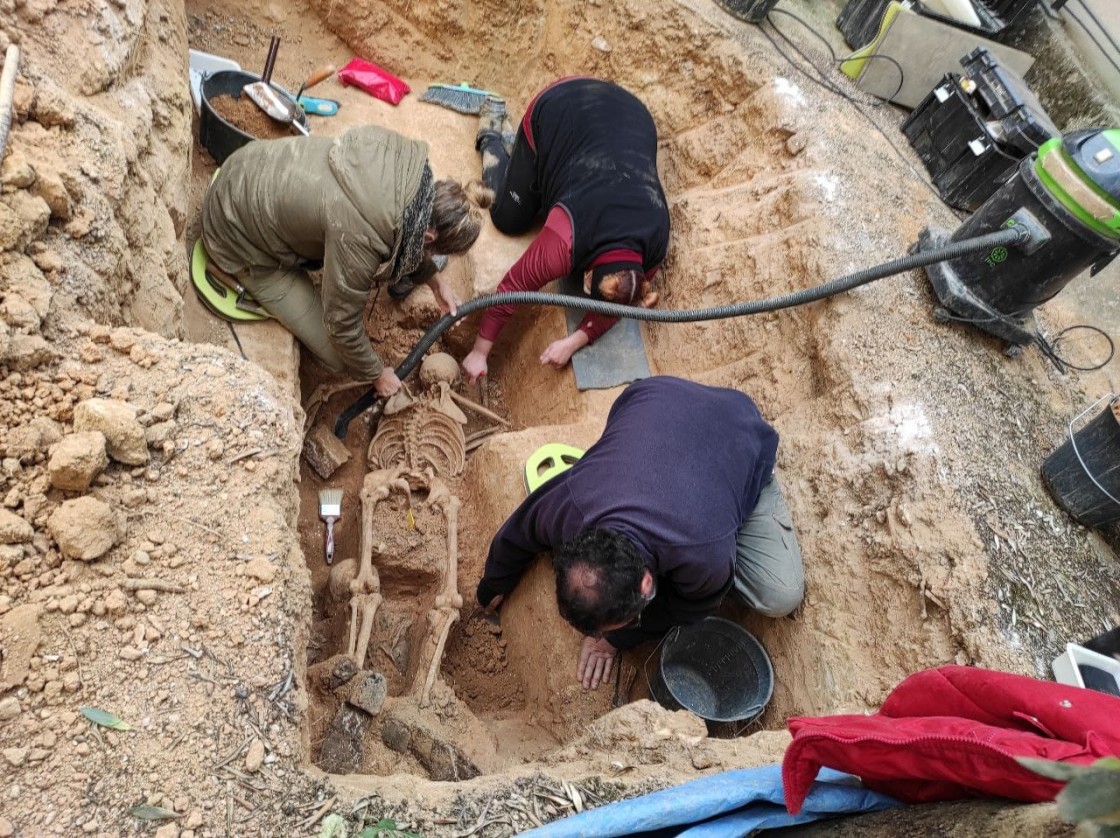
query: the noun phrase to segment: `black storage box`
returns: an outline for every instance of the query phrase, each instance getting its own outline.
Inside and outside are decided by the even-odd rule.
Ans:
[[[1034,152],[1047,139],[1060,134],[1021,77],[1002,65],[985,49],[979,48],[961,60],[965,75],[948,74],[902,124],[902,131],[925,164],[943,200],[955,208],[971,211],[976,209],[1014,173],[1020,160]]]
[[[732,15],[742,20],[753,23],[759,23],[763,21],[771,9],[777,4],[778,0],[715,0],[716,4]]]
[[[942,15],[926,7],[918,0],[913,1],[911,8],[914,12],[964,30],[989,38],[996,39],[1035,5],[1035,0],[972,0],[972,4],[981,23],[979,28]],[[860,49],[874,40],[886,10],[891,0],[849,0],[839,13],[836,23],[843,35],[848,46],[854,50]]]

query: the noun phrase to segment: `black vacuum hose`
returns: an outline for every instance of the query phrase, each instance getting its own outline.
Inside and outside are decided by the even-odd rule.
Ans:
[[[446,314],[426,332],[394,371],[402,381],[413,372],[429,349],[458,321],[474,313],[496,305],[535,305],[560,306],[590,313],[662,323],[681,323],[714,320],[770,312],[818,301],[886,277],[929,265],[997,248],[1025,244],[1031,235],[1022,225],[949,244],[934,250],[918,252],[811,287],[779,296],[700,309],[672,310],[647,309],[568,295],[539,292],[511,292],[481,296],[459,305],[455,315]],[[380,399],[372,387],[339,415],[333,431],[340,439],[344,438],[351,420],[373,406]]]

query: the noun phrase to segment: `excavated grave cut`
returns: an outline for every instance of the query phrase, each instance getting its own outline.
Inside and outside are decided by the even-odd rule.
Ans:
[[[664,308],[691,308],[785,293],[897,255],[920,229],[930,196],[883,161],[892,152],[859,121],[822,104],[751,29],[734,23],[704,0],[674,2],[433,4],[360,0],[354,5],[311,3],[319,21],[283,4],[269,6],[302,49],[301,65],[280,79],[286,83],[328,58],[342,64],[354,50],[402,74],[418,94],[429,82],[464,79],[504,93],[516,118],[538,89],[559,76],[583,73],[614,79],[640,95],[655,115],[661,136],[659,162],[674,224],[671,251],[660,280]],[[927,375],[940,385],[955,374],[953,356],[906,357],[897,340],[931,343],[914,290],[884,285],[829,302],[773,315],[643,329],[652,370],[749,392],[782,435],[777,474],[789,501],[807,569],[806,604],[787,620],[765,620],[725,604],[723,615],[741,621],[763,641],[775,664],[776,688],[769,710],[752,729],[781,729],[787,716],[863,710],[878,704],[891,686],[916,669],[954,661],[1022,668],[995,638],[983,552],[949,482],[937,423],[945,408],[912,383]],[[580,636],[558,618],[548,560],[535,564],[503,608],[503,630],[467,620],[491,535],[523,497],[522,463],[541,443],[559,441],[585,448],[597,439],[616,392],[576,392],[570,374],[541,368],[536,358],[565,328],[560,310],[520,310],[492,355],[489,405],[512,424],[469,454],[464,475],[446,479],[461,500],[459,593],[466,604],[451,632],[430,708],[405,697],[415,678],[412,647],[422,642],[438,574],[430,569],[448,542],[439,518],[414,501],[412,526],[403,498],[391,498],[377,512],[378,536],[397,551],[379,567],[382,604],[363,667],[386,677],[389,698],[360,738],[354,773],[460,779],[550,757],[611,708],[611,688],[585,693],[573,679]],[[352,458],[326,483],[303,469],[299,526],[316,599],[309,658],[308,759],[323,766],[323,744],[345,698],[336,670],[347,647],[349,607],[329,596],[316,494],[324,485],[345,488],[343,519],[338,528],[338,561],[358,554],[358,491],[365,474],[369,429],[359,420],[346,440]],[[343,102],[339,117],[315,123],[317,133],[334,134],[369,120],[427,140],[434,172],[464,180],[479,176],[474,119],[407,97],[396,109],[330,81],[318,93]],[[430,295],[424,288],[399,306],[380,299],[369,319],[372,338],[386,358],[400,359],[437,315]],[[452,259],[447,274],[466,296],[489,292],[532,238],[508,239],[488,227],[468,257]],[[626,656],[631,700],[644,696],[651,647]],[[445,337],[442,348],[461,359],[478,325],[473,318]],[[323,380],[322,370],[305,360],[301,378],[305,397]],[[358,392],[331,398],[321,414],[329,422]],[[316,34],[300,41],[295,31],[308,25]]]

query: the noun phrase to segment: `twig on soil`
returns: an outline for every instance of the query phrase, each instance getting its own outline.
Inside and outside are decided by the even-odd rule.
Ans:
[[[247,737],[241,745],[227,756],[213,766],[215,771],[227,765],[240,755],[246,752],[252,741],[252,737]]]
[[[457,834],[455,838],[467,838],[485,828],[495,824],[502,823],[507,825],[513,827],[512,821],[505,815],[501,815],[485,821],[481,821],[469,830]]]
[[[145,578],[133,579],[129,578],[121,581],[121,587],[127,590],[133,591],[142,590],[150,590],[169,593],[185,593],[186,589],[178,584],[159,578]]]
[[[132,514],[165,517],[192,525],[207,532],[222,538],[226,536],[219,531],[184,516],[180,516],[163,510],[137,510]]]
[[[60,620],[58,624],[62,630],[67,640],[69,646],[75,658],[79,678],[80,686],[84,689],[86,685],[80,657],[77,652],[76,647],[73,641],[72,635],[67,626]]]
[[[233,782],[227,779],[226,784],[227,799],[226,816],[226,835],[229,836],[233,834],[232,828],[233,824]]]
[[[305,830],[311,828],[325,816],[335,804],[337,799],[336,797],[331,797],[326,801],[310,816],[300,824],[300,828]]]

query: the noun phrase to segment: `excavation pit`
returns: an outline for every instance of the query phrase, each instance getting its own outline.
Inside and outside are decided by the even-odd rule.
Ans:
[[[659,166],[672,212],[673,246],[659,282],[665,309],[710,306],[794,291],[900,254],[928,219],[944,211],[860,118],[808,86],[760,36],[701,0],[647,6],[633,1],[599,7],[561,2],[477,13],[465,7],[361,2],[362,15],[320,2],[305,10],[276,5],[277,26],[300,46],[298,59],[278,63],[278,78],[293,81],[324,62],[344,63],[353,50],[406,77],[415,92],[395,108],[329,80],[316,93],[342,102],[338,116],[313,123],[320,137],[371,121],[428,141],[434,174],[468,180],[479,175],[474,119],[417,100],[426,84],[453,76],[503,93],[516,117],[538,89],[561,75],[586,73],[616,80],[644,99],[660,127]],[[773,661],[776,688],[766,712],[750,726],[709,726],[707,736],[737,737],[735,749],[768,748],[766,760],[778,760],[787,716],[868,710],[914,669],[959,661],[1006,667],[1019,653],[1001,641],[989,574],[976,511],[945,478],[946,458],[963,456],[940,430],[967,350],[947,340],[925,316],[923,291],[909,279],[779,314],[704,323],[642,327],[651,370],[750,393],[782,436],[777,469],[806,560],[806,603],[789,618],[770,621],[727,601],[719,614],[743,625],[763,643]],[[320,488],[344,488],[343,516],[336,528],[336,562],[357,559],[360,551],[360,488],[369,468],[370,427],[356,419],[345,442],[352,457],[326,482],[302,465],[298,530],[314,593],[308,667],[307,761],[333,773],[370,778],[361,788],[377,789],[393,775],[456,781],[581,758],[633,733],[634,719],[653,720],[646,704],[634,704],[632,717],[611,714],[613,684],[588,693],[574,681],[579,635],[558,617],[548,558],[538,560],[503,607],[501,629],[469,617],[490,538],[524,496],[522,466],[533,450],[550,441],[586,448],[596,440],[618,390],[578,392],[569,373],[540,367],[539,354],[566,328],[560,309],[521,309],[493,351],[487,393],[459,381],[455,391],[506,417],[511,426],[486,435],[487,423],[471,413],[463,437],[474,442],[461,475],[443,477],[460,500],[458,591],[464,603],[451,629],[429,705],[421,707],[414,691],[447,539],[442,518],[416,493],[411,504],[393,495],[377,510],[380,597],[366,658],[349,672],[349,591],[331,593],[317,509]],[[374,345],[389,360],[399,361],[439,313],[423,287],[400,304],[379,298],[367,321]],[[532,239],[501,236],[488,224],[470,255],[452,258],[446,274],[465,297],[490,292]],[[252,63],[251,55],[213,27],[245,25],[216,5],[192,4],[208,40],[191,44]],[[625,656],[624,691],[634,701],[647,697],[657,653],[651,645]],[[350,693],[368,672],[384,677],[387,696],[376,714],[359,717]],[[468,318],[434,347],[462,359],[479,323]],[[305,357],[300,374],[304,403],[320,384],[338,383]],[[329,424],[361,391],[335,393],[318,408],[316,422]],[[708,762],[685,759],[675,776],[690,776]],[[916,369],[912,346],[928,348]],[[867,644],[867,637],[891,637],[890,645]],[[589,46],[602,34],[611,50]]]

